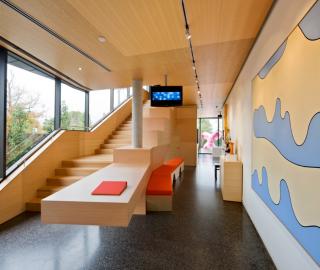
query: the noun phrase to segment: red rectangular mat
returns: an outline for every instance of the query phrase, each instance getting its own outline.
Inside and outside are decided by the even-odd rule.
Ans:
[[[102,181],[95,189],[91,194],[94,195],[119,195],[126,189],[127,185],[127,181],[111,181],[107,180],[109,181]]]

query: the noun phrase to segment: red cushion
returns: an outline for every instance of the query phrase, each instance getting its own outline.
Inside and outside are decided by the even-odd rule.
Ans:
[[[171,167],[173,166],[167,165],[163,165],[159,167],[152,172],[153,175],[157,174],[160,175],[171,175],[171,174],[174,170],[175,169]]]
[[[146,192],[147,195],[172,195],[173,192],[172,187],[171,181],[171,177],[170,173],[164,174],[159,173],[155,173],[153,172],[149,180]]]
[[[182,158],[177,157],[172,159],[171,159],[165,162],[165,164],[173,167],[176,168],[181,165],[184,161]]]

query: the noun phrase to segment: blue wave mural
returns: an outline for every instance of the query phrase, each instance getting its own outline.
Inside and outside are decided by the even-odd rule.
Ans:
[[[273,202],[269,192],[268,183],[268,179],[267,172],[265,166],[262,169],[262,182],[260,185],[257,170],[255,170],[252,176],[252,188],[276,216],[284,225],[288,230],[296,239],[315,261],[316,263],[320,265],[320,227],[316,226],[302,226],[297,219],[294,212],[291,201],[289,190],[286,182],[283,180],[280,181],[280,201],[278,205]]]
[[[254,133],[256,138],[265,138],[275,146],[284,158],[293,163],[305,167],[320,168],[320,112],[314,115],[310,122],[305,140],[302,145],[298,145],[295,140],[292,131],[290,117],[288,112],[285,113],[284,118],[281,117],[281,100],[277,98],[276,103],[274,116],[272,121],[268,122],[265,110],[263,106],[260,106],[258,110],[255,109],[253,123]]]
[[[268,74],[271,70],[281,58],[285,51],[287,43],[287,39],[286,39],[272,56],[263,67],[258,74],[258,76],[262,79],[264,79]]]
[[[320,1],[317,1],[314,5],[302,20],[299,24],[299,26],[301,30],[307,39],[312,40],[312,41],[320,39],[320,26],[319,28],[320,22],[320,15],[319,17],[320,11]]]

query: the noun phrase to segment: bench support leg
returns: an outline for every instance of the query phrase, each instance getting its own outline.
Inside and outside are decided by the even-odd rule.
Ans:
[[[134,212],[135,215],[146,215],[146,196],[144,192],[143,193],[141,197],[137,203]]]

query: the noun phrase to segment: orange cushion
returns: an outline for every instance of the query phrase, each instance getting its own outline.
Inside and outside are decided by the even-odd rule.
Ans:
[[[172,159],[171,159],[165,162],[165,164],[173,167],[176,168],[182,164],[184,160],[181,158],[177,157]]]
[[[174,168],[172,166],[168,165],[163,165],[159,167],[152,172],[153,175],[157,174],[160,175],[171,175],[171,174],[174,170]]]
[[[149,180],[146,193],[148,195],[172,195],[172,187],[170,174],[166,175],[156,174],[152,174]]]

